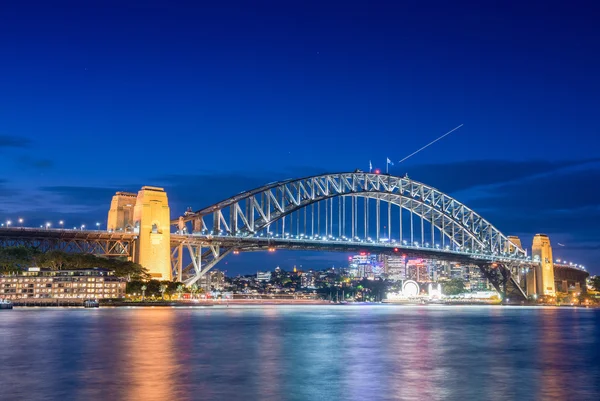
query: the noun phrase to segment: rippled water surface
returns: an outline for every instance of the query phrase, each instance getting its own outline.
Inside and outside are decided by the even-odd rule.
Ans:
[[[283,306],[208,308],[162,308],[38,309],[16,308],[11,311],[0,311],[0,400],[460,400],[553,399],[600,400],[600,310],[556,308],[356,306],[335,306]]]

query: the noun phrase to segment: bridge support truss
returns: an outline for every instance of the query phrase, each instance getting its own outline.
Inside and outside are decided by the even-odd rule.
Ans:
[[[0,230],[0,247],[14,247],[21,246],[45,252],[54,250],[58,250],[71,253],[82,253],[113,257],[125,257],[129,260],[132,260],[135,248],[135,237],[129,233],[115,233],[88,231],[70,230],[44,230],[21,228],[13,228],[9,229]]]
[[[188,285],[194,284],[201,278],[219,262],[236,249],[234,246],[224,246],[220,244],[184,240],[184,241],[172,244],[171,261],[172,274],[175,279]],[[192,262],[185,264],[185,260],[189,260]]]
[[[515,301],[527,301],[527,295],[523,289],[522,273],[521,275],[522,264],[510,263],[495,263],[479,263],[478,266],[484,276],[494,287],[499,293],[503,295],[503,301],[510,302],[510,300]]]

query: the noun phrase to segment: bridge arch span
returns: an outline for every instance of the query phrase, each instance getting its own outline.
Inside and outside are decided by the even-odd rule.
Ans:
[[[185,215],[172,222],[177,228],[179,234],[206,235],[246,238],[258,236],[278,235],[285,236],[286,230],[294,232],[304,238],[331,238],[351,240],[362,236],[365,241],[374,236],[376,244],[383,239],[391,242],[393,235],[398,243],[410,241],[410,246],[418,239],[421,246],[430,241],[433,248],[435,241],[442,242],[442,246],[453,247],[475,253],[524,259],[526,252],[514,244],[493,225],[477,213],[452,197],[432,187],[406,177],[359,172],[318,175],[276,182],[239,194],[208,207]],[[387,205],[387,211],[379,206],[382,201]],[[419,220],[420,226],[415,227],[415,217]],[[362,199],[363,205],[356,204],[358,199]],[[398,226],[395,231],[391,228],[396,222]],[[429,224],[425,231],[424,222]],[[397,211],[392,212],[392,205]]]

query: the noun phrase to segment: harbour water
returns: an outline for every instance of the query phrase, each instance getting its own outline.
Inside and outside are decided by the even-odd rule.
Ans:
[[[340,305],[336,306],[283,306],[199,308],[18,308],[0,313],[1,368],[0,400],[518,400],[600,400],[600,309],[448,306]]]

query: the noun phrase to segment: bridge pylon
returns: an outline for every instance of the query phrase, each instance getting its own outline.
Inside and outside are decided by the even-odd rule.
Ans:
[[[133,232],[137,234],[133,255],[133,261],[140,264],[148,270],[152,278],[163,280],[172,280],[171,263],[170,230],[170,212],[167,195],[163,188],[144,186],[137,194],[122,192],[117,192],[113,197],[108,215],[107,227],[109,231],[116,231]]]
[[[113,197],[108,215],[107,226],[107,231],[122,231],[129,232],[133,231],[133,214],[137,196],[135,193],[123,192],[117,192]]]
[[[548,235],[542,234],[536,234],[533,239],[532,252],[532,256],[533,260],[539,262],[534,269],[535,281],[537,288],[537,293],[540,295],[546,295],[555,296],[554,267],[552,249]]]

